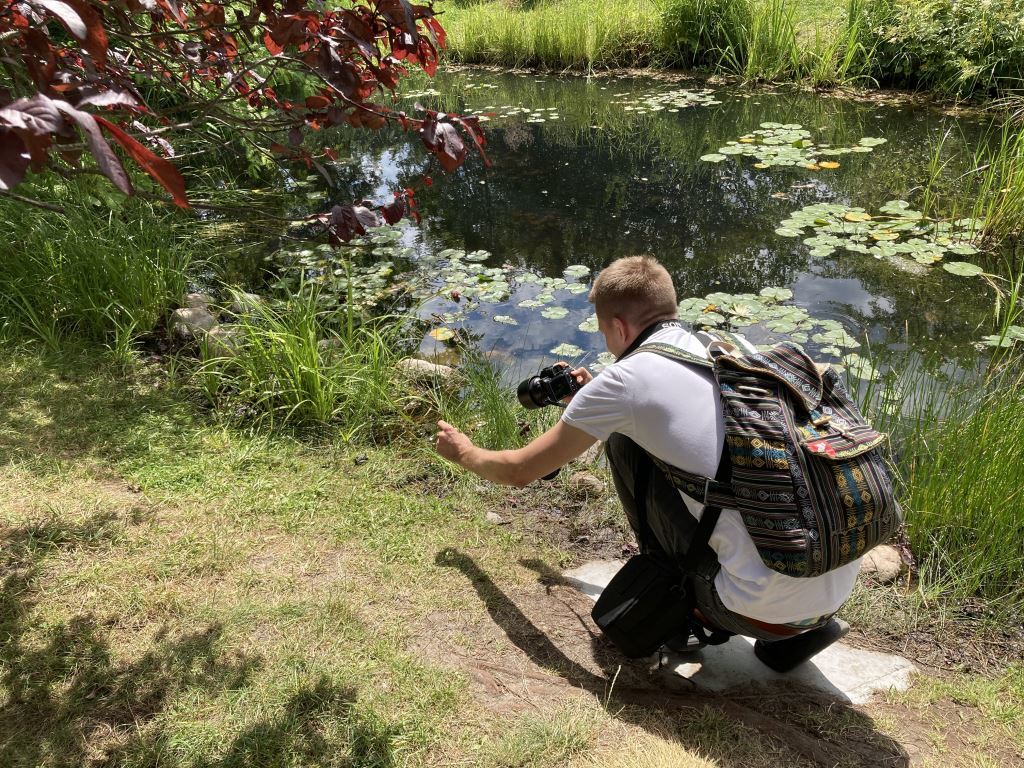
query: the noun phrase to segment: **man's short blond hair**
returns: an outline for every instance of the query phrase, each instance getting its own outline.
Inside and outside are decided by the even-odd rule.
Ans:
[[[671,277],[665,268],[652,256],[632,256],[618,259],[599,273],[594,282],[588,297],[599,317],[609,319],[615,315],[643,328],[658,320],[674,319],[678,314],[676,293]]]

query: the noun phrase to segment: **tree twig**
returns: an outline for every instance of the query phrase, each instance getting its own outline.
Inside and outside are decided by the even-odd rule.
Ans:
[[[49,203],[32,198],[27,197],[8,191],[0,191],[0,194],[14,200],[36,207],[51,211],[57,213],[65,214],[65,209],[55,204]]]

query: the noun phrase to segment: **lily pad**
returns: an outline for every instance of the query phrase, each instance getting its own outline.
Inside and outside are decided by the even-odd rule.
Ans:
[[[558,306],[548,307],[541,311],[541,315],[546,318],[556,320],[565,318],[569,313],[568,309]]]
[[[870,152],[873,146],[884,143],[884,139],[865,137],[856,145],[849,147],[834,147],[816,144],[812,139],[811,133],[797,123],[781,124],[773,122],[763,122],[760,128],[718,148],[717,152],[701,156],[701,160],[707,162],[720,162],[724,159],[723,155],[746,155],[756,160],[754,167],[760,169],[775,167],[802,167],[814,170],[839,168],[839,164],[833,161],[819,162],[819,155],[836,155],[854,152]]]
[[[956,261],[958,262],[948,262],[943,264],[943,269],[953,274],[961,276],[975,276],[983,274],[984,270],[980,267],[972,263]]]
[[[518,325],[518,323],[513,317],[506,315],[495,315],[493,318],[495,322],[508,325]]]
[[[551,354],[562,357],[571,357],[569,358],[579,357],[584,354],[584,350],[577,346],[569,343],[563,343],[550,350]]]
[[[793,297],[793,293],[790,289],[782,287],[765,287],[759,292],[761,296],[774,301],[781,302],[789,300]]]
[[[580,331],[591,333],[596,333],[599,331],[596,313],[581,323],[577,326]]]
[[[764,324],[766,329],[780,333],[791,333],[797,330],[797,324],[784,319],[775,319]]]
[[[455,332],[450,328],[441,326],[433,329],[427,334],[431,337],[438,341],[444,342],[450,340],[455,336]]]
[[[1008,336],[988,335],[981,338],[983,344],[994,347],[1010,348],[1016,341]]]
[[[841,358],[849,373],[859,379],[871,381],[879,380],[881,375],[868,360],[855,353],[850,353]]]
[[[591,271],[590,268],[585,265],[571,265],[564,270],[564,274],[571,277],[583,277],[589,275]]]

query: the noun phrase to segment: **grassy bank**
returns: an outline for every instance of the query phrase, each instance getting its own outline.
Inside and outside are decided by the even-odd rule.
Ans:
[[[814,742],[837,763],[868,759],[878,764],[912,744],[925,763],[1000,764],[1024,747],[1024,689],[1019,666],[988,676],[919,677],[911,694],[887,697],[861,708],[769,693],[729,703],[691,691],[674,698],[643,668],[633,668],[592,638],[580,621],[589,601],[556,581],[570,544],[552,544],[545,522],[555,506],[570,520],[605,499],[579,496],[564,479],[532,490],[512,491],[463,482],[424,445],[408,441],[378,448],[299,442],[277,434],[252,436],[209,420],[147,368],[128,378],[97,361],[89,348],[48,355],[36,346],[4,347],[0,376],[0,459],[6,468],[0,503],[4,577],[0,590],[0,693],[0,758],[5,766],[348,766],[466,766],[538,768],[814,764],[799,745]],[[487,511],[499,511],[508,524],[487,522]]]
[[[850,0],[848,4],[796,3],[785,0],[659,0],[622,2],[566,0],[524,2],[448,0],[443,19],[449,35],[449,54],[458,61],[516,66],[586,69],[631,66],[697,67],[750,80],[805,81],[813,85],[878,84],[928,88],[950,98],[1012,91],[1024,78],[1024,22],[1021,9],[1011,0],[951,3],[944,0]]]

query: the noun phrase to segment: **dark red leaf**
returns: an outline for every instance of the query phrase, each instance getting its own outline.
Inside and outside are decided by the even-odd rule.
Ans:
[[[133,194],[133,188],[130,180],[120,160],[107,143],[103,137],[96,119],[90,114],[74,108],[66,102],[56,100],[52,103],[61,113],[70,118],[77,124],[84,134],[86,142],[102,173],[110,179],[118,189],[127,195]]]
[[[264,33],[263,42],[268,51],[274,56],[280,55],[284,50],[284,46],[278,45],[277,43],[271,35],[269,30]]]
[[[175,204],[183,208],[191,207],[186,195],[184,179],[174,165],[157,155],[126,133],[117,125],[97,116],[98,123],[116,140],[144,171],[170,193]]]
[[[405,199],[403,196],[396,194],[395,199],[391,204],[386,205],[381,208],[381,212],[385,221],[389,224],[394,224],[400,220],[406,213],[407,208]]]
[[[321,95],[312,95],[305,98],[305,106],[310,109],[320,109],[328,106],[331,102],[331,100],[325,96]]]
[[[84,49],[98,62],[106,62],[108,47],[108,39],[101,17],[94,7],[85,0],[64,0],[73,7],[86,24],[86,36],[84,40],[80,40]]]
[[[27,148],[22,140],[12,129],[0,129],[0,190],[8,191],[18,185],[24,177],[29,165],[30,160]]]
[[[436,114],[431,113],[423,122],[419,132],[423,143],[438,159],[444,169],[448,172],[452,172],[462,165],[468,153],[467,149],[458,132],[451,123],[439,121]]]
[[[380,226],[385,222],[380,214],[362,205],[336,205],[331,209],[328,226],[333,237],[344,242],[348,242],[355,236],[365,234],[366,228]]]
[[[63,125],[64,121],[53,100],[43,94],[38,94],[30,99],[21,99],[0,110],[0,123],[38,135],[46,135],[57,133]]]
[[[44,90],[51,85],[57,67],[55,55],[48,36],[41,29],[32,28],[22,31],[22,38],[25,48],[25,66],[36,85],[40,90]]]
[[[85,41],[88,32],[86,22],[70,4],[61,0],[26,0],[28,4],[39,10],[44,11],[60,21],[63,26],[79,41]]]
[[[301,145],[303,137],[303,133],[301,129],[297,127],[292,127],[288,132],[288,139],[291,145],[297,147]]]

